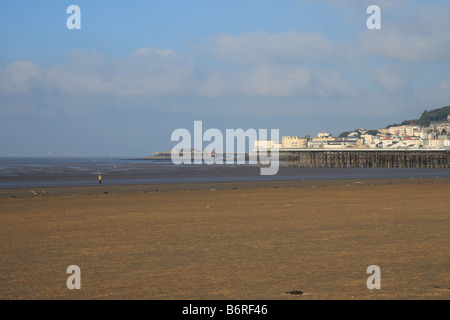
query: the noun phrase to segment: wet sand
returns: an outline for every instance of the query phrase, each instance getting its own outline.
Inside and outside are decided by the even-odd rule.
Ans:
[[[45,188],[45,194],[36,197],[27,189],[0,189],[0,299],[450,299],[450,178],[429,179],[282,181],[112,186]],[[81,290],[69,290],[66,286],[66,267],[77,264],[81,269]],[[377,264],[381,269],[381,290],[368,290],[366,268]],[[286,292],[303,291],[303,295],[291,295]]]

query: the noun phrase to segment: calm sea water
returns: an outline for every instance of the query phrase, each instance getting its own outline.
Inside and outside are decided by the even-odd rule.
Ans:
[[[260,168],[242,165],[192,165],[176,166],[170,161],[137,159],[99,158],[49,158],[5,157],[0,159],[0,188],[35,187],[62,186],[79,186],[94,185],[98,183],[98,173],[101,172],[103,177],[103,184],[111,185],[130,184],[190,183],[195,182],[220,182],[243,181],[285,180],[358,179],[401,178],[450,177],[450,169],[420,169],[378,168],[280,168],[278,174],[273,176],[260,176]]]

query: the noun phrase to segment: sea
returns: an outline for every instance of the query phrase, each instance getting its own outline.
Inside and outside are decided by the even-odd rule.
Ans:
[[[102,174],[102,184],[109,185],[151,184],[182,183],[215,182],[296,180],[300,181],[313,180],[355,179],[434,178],[450,178],[450,169],[424,168],[293,168],[280,167],[277,175],[260,175],[260,168],[256,166],[235,164],[231,165],[209,165],[205,164],[195,165],[175,165],[169,160],[163,160],[128,158],[91,158],[69,157],[60,158],[54,157],[0,157],[0,188],[54,187],[61,186],[86,186],[98,184],[98,173]]]

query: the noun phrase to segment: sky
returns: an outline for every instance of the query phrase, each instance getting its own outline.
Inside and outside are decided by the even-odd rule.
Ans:
[[[167,151],[178,143],[170,140],[172,132],[181,127],[193,132],[194,121],[203,121],[203,129],[279,129],[281,135],[302,136],[327,131],[334,135],[357,128],[376,129],[408,119],[419,118],[422,111],[450,105],[450,5],[449,1],[365,0],[139,0],[129,1],[45,0],[41,1],[3,0],[0,14],[0,156],[18,155],[25,156],[108,156],[137,157],[150,155],[155,151]],[[381,29],[368,30],[366,22],[371,15],[366,9],[371,5],[379,5],[381,12]],[[68,29],[66,23],[71,14],[66,12],[69,5],[77,5],[81,11],[81,29]]]

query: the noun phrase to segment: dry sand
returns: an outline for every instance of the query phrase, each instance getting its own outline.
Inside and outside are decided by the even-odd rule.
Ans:
[[[284,182],[141,186],[104,186],[69,188],[47,188],[45,196],[33,197],[29,189],[0,190],[0,299],[450,299],[450,179],[433,179]],[[68,265],[78,265],[81,269],[81,290],[69,290],[66,286]],[[366,268],[377,264],[381,269],[381,290],[368,290]],[[291,295],[286,292],[301,290],[303,295]]]

